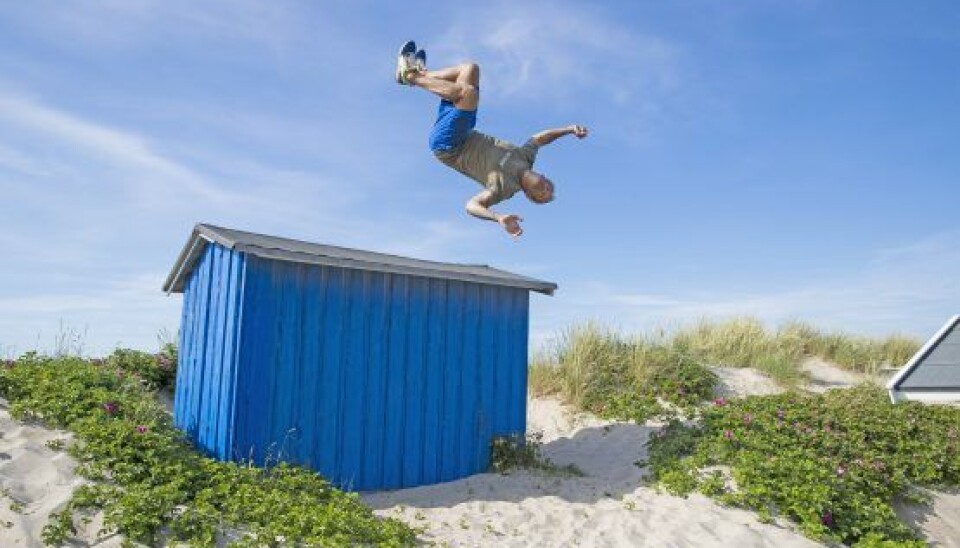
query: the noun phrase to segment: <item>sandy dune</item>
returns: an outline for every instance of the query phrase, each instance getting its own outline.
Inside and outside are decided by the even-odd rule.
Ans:
[[[681,547],[711,546],[818,546],[813,542],[787,528],[762,524],[750,512],[724,508],[698,495],[685,499],[657,493],[654,489],[639,485],[644,472],[633,463],[645,457],[643,444],[656,425],[619,424],[584,415],[569,414],[556,400],[531,400],[528,411],[528,425],[531,431],[543,431],[543,454],[559,465],[576,464],[586,475],[582,477],[553,477],[526,471],[506,475],[482,474],[443,484],[396,491],[364,494],[363,499],[382,515],[399,517],[413,525],[426,527],[425,539],[452,546],[674,546]]]
[[[587,414],[573,413],[553,399],[532,399],[528,406],[528,429],[543,433],[543,455],[559,465],[574,464],[586,474],[582,477],[554,476],[524,470],[507,475],[481,474],[449,483],[396,491],[363,493],[362,498],[380,515],[397,517],[424,530],[423,540],[449,546],[529,546],[772,547],[783,548],[820,545],[798,534],[789,524],[761,524],[752,512],[723,507],[697,494],[683,500],[642,485],[643,470],[633,463],[645,459],[644,441],[659,427],[654,423],[640,425],[605,421]],[[74,463],[65,453],[46,447],[49,440],[69,440],[69,433],[19,423],[11,419],[4,402],[0,401],[0,485],[6,494],[0,504],[0,547],[41,546],[40,533],[49,513],[63,507],[81,481],[74,473]],[[900,507],[900,516],[921,529],[934,546],[960,548],[960,494],[937,493],[928,507]],[[714,368],[721,380],[720,393],[728,397],[776,393],[781,390],[768,378],[750,369]],[[810,370],[816,389],[847,386],[860,380],[827,364],[817,363]],[[73,546],[120,546],[119,536],[97,540],[98,518],[81,529]]]
[[[5,401],[0,400],[0,486],[4,494],[0,504],[0,546],[42,547],[41,532],[50,513],[62,509],[70,499],[74,489],[84,482],[74,474],[75,462],[65,452],[52,449],[45,444],[58,440],[69,441],[71,437],[70,433],[19,423],[11,418]],[[88,524],[83,525],[73,546],[88,546],[109,547],[120,546],[121,540],[119,536],[96,540],[101,521],[98,516],[92,516],[93,520]]]

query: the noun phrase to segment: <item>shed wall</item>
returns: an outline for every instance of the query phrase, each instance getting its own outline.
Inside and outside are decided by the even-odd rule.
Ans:
[[[220,459],[230,458],[232,454],[234,400],[239,327],[241,318],[241,300],[245,259],[243,254],[215,245],[207,245],[185,288],[180,335],[180,348],[174,408],[174,419],[176,426],[185,431],[200,448]]]
[[[525,432],[528,319],[528,290],[448,280],[268,260],[247,256],[237,393],[236,458],[252,458],[258,463],[280,459],[310,466],[343,487],[356,489],[393,488],[448,481],[484,470],[489,461],[490,442],[494,436]]]

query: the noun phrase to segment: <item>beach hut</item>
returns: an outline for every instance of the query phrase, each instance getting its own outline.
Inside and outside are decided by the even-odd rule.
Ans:
[[[525,433],[529,292],[552,295],[557,285],[485,266],[439,263],[197,224],[163,286],[164,292],[184,294],[173,421],[198,447],[217,458],[268,464],[283,461],[309,466],[343,488],[361,490],[406,487],[452,480],[486,470],[493,438]]]
[[[951,318],[897,373],[888,383],[887,387],[893,402],[904,400],[914,400],[943,403],[952,402],[960,402],[960,314]]]

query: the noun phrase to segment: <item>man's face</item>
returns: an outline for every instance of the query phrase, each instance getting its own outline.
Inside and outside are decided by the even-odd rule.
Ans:
[[[527,193],[529,198],[536,203],[541,204],[547,203],[553,200],[554,194],[554,186],[552,182],[544,176],[537,174],[536,179]]]

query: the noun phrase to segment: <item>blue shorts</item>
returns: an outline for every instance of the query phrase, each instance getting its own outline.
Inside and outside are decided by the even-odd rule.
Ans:
[[[477,110],[467,111],[458,109],[450,101],[441,100],[438,111],[437,118],[429,138],[429,146],[433,152],[447,152],[455,149],[462,145],[476,124]]]

